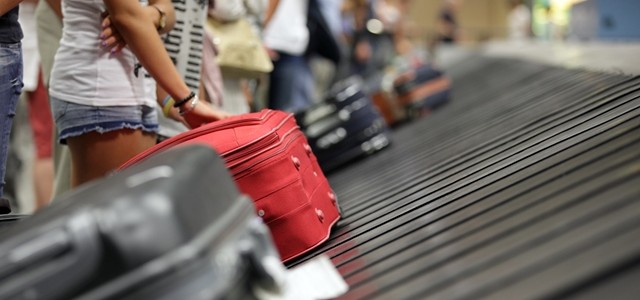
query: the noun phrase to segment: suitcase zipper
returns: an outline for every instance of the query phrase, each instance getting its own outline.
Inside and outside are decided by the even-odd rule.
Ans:
[[[242,162],[246,162],[267,151],[273,148],[282,137],[283,142],[293,131],[299,130],[299,126],[295,126],[287,132],[281,137],[276,132],[294,116],[290,114],[285,118],[269,132],[249,143],[240,147],[224,153],[219,154],[225,161],[229,170],[238,167]],[[169,141],[164,142],[151,149],[144,151],[136,160],[125,163],[120,169],[128,167],[144,159],[153,154],[192,139],[193,137],[221,130],[237,127],[238,124],[256,125],[259,124],[273,114],[274,110],[266,110],[258,117],[250,119],[244,119],[226,123],[222,126],[208,126],[205,128],[197,129],[177,136]],[[284,148],[248,166],[233,173],[236,174],[242,173],[258,164],[275,156],[284,151]],[[289,145],[290,141],[287,141],[285,148]],[[293,139],[297,138],[296,134]],[[302,135],[301,131],[298,135]]]
[[[269,155],[263,157],[259,160],[254,162],[246,167],[236,170],[231,169],[238,167],[240,165],[239,163],[233,164],[230,162],[228,162],[228,168],[232,171],[233,177],[240,177],[240,174],[254,168],[257,165],[269,160],[274,157],[279,155],[287,149],[294,140],[303,135],[303,133],[296,130],[299,128],[295,127],[282,136],[284,147],[280,147],[280,148]],[[265,149],[263,152],[271,149]],[[259,155],[255,155],[251,158],[258,156]],[[249,158],[244,161],[250,160]],[[286,144],[284,141],[286,138]]]
[[[277,132],[288,120],[294,116],[290,115],[284,119],[270,130],[263,135],[246,144],[242,146],[228,151],[220,154],[228,163],[235,160],[240,159],[248,160],[247,155],[262,151],[259,151],[268,147],[273,144],[276,144],[280,138]]]
[[[246,159],[246,157],[267,147],[277,142],[279,138],[278,134],[273,131],[257,139],[253,142],[242,147],[234,149],[233,150],[221,155],[226,160],[230,162],[239,159]]]
[[[198,128],[181,134],[172,139],[166,143],[162,143],[158,145],[159,146],[153,150],[159,150],[182,143],[186,140],[190,140],[195,136],[199,136],[207,133],[217,131],[234,128],[241,124],[244,126],[258,125],[272,113],[272,111],[266,111],[258,117],[254,118],[237,120],[229,121],[223,124],[216,126],[215,122],[203,128]]]
[[[216,126],[215,122],[210,125],[180,134],[171,139],[161,143],[152,148],[148,149],[137,156],[137,159],[133,161],[129,161],[122,165],[119,169],[123,169],[135,164],[151,155],[189,140],[196,136],[200,136],[212,132],[238,127],[238,125],[246,126],[257,125],[274,113],[274,110],[264,110],[258,117],[238,120],[228,121],[223,124]],[[257,138],[256,142],[266,137],[275,133],[275,127],[274,129],[261,137]],[[278,127],[288,120],[293,116],[289,116],[280,123]],[[221,157],[239,149],[235,149],[228,153],[220,154]],[[246,149],[247,144],[241,148]]]

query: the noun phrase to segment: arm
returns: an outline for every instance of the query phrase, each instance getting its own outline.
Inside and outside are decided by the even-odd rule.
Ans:
[[[174,7],[170,0],[149,0],[149,6],[145,7],[147,14],[149,14],[153,21],[154,26],[157,28],[159,27],[160,14],[159,14],[158,10],[150,6],[155,6],[166,14],[166,26],[159,33],[163,34],[172,30],[174,26],[176,21],[176,17]]]
[[[276,10],[280,0],[269,0],[269,4],[268,4],[266,12],[264,22],[264,26],[262,27],[266,27],[269,23],[275,13]]]
[[[61,0],[45,0],[47,3],[53,10],[57,16],[61,19],[62,19],[62,15]]]
[[[142,65],[163,89],[174,99],[182,99],[188,96],[191,92],[174,66],[149,16],[137,1],[123,0],[104,0],[112,23]],[[186,120],[193,128],[205,123],[226,117],[225,113],[208,109],[204,103],[199,103],[193,111],[184,116]],[[186,109],[189,103],[185,103]]]
[[[155,28],[159,28],[161,16],[159,10],[163,11],[166,16],[166,22],[165,27],[158,31],[161,35],[172,30],[175,24],[176,20],[175,10],[170,0],[151,0],[148,6],[143,7],[144,12],[148,15]],[[106,11],[103,15],[102,25],[104,29],[101,33],[100,38],[103,42],[102,46],[107,49],[109,49],[114,53],[121,51],[126,45],[126,43],[118,31],[112,27],[112,22],[109,13]]]
[[[0,16],[2,16],[14,8],[20,3],[23,1],[21,0],[4,0],[0,1]]]

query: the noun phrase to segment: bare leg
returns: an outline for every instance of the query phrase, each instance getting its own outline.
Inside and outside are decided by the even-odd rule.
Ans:
[[[48,99],[47,90],[42,80],[42,73],[40,73],[38,79],[38,87],[32,92],[27,93],[29,116],[35,149],[32,171],[35,199],[35,206],[36,210],[42,208],[48,204],[52,197],[53,182],[54,178],[52,144],[54,126]]]
[[[104,177],[116,169],[131,158],[152,146],[155,145],[156,135],[143,132],[140,130],[123,129],[102,134],[97,132],[91,132],[80,136],[66,139],[70,150],[72,163],[71,182],[71,187],[74,188],[84,183]]]
[[[36,209],[42,208],[47,205],[48,205],[51,199],[52,195],[54,173],[53,168],[53,158],[40,158],[33,161],[33,172],[35,193],[36,205]]]

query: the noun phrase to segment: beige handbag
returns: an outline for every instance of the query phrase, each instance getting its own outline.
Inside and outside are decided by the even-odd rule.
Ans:
[[[257,78],[264,74],[271,72],[273,68],[272,62],[259,37],[255,34],[247,20],[243,18],[229,22],[220,22],[209,16],[205,28],[208,34],[212,36],[212,40],[217,50],[216,60],[224,78]]]

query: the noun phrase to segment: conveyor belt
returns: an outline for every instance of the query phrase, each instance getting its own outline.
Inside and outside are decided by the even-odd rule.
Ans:
[[[344,218],[330,240],[319,249],[296,263],[320,254],[328,255],[351,287],[343,299],[465,299],[596,298],[601,295],[617,299],[634,299],[638,296],[640,272],[640,78],[551,67],[518,60],[476,57],[448,70],[453,79],[453,101],[438,112],[394,131],[392,148],[328,175],[342,203]]]

